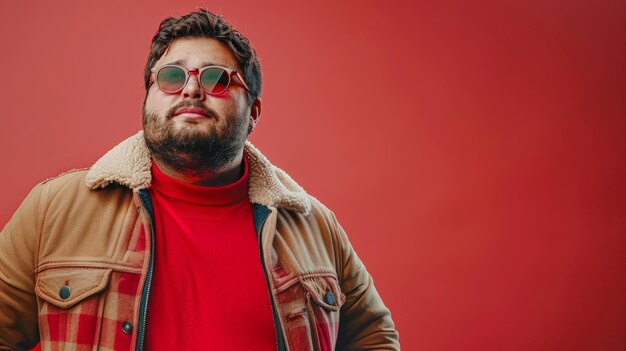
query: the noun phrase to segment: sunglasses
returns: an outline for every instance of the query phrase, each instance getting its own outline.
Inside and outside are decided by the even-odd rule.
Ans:
[[[191,75],[197,75],[200,86],[207,94],[214,95],[218,95],[224,93],[230,85],[233,73],[237,76],[246,90],[250,90],[241,76],[237,71],[221,66],[208,66],[197,69],[188,69],[184,67],[172,64],[168,64],[160,67],[154,67],[151,71],[154,75],[158,88],[165,93],[176,93],[182,90],[186,85]]]

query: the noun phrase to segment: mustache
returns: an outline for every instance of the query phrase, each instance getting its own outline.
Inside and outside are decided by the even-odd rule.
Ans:
[[[197,101],[183,101],[169,109],[165,115],[166,119],[170,119],[173,117],[177,110],[184,108],[197,108],[202,110],[204,114],[212,118],[218,118],[219,116],[216,111],[209,107],[208,107]]]

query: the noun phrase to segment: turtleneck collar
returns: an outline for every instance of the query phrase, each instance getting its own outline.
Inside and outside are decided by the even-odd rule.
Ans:
[[[242,177],[233,183],[222,186],[206,186],[196,185],[184,182],[171,177],[165,174],[152,162],[151,168],[153,189],[157,191],[167,198],[174,200],[209,206],[222,206],[248,200],[248,184],[249,172],[248,161],[244,155],[243,160],[244,171]]]

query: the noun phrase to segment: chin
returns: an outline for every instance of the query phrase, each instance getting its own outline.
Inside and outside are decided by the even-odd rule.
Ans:
[[[192,140],[205,139],[217,136],[217,132],[214,127],[203,125],[187,123],[179,125],[171,129],[171,135],[175,138],[182,141],[187,140],[187,141]]]

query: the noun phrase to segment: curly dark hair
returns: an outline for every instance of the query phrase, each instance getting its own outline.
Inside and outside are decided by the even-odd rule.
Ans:
[[[200,9],[178,18],[169,17],[162,21],[157,32],[153,37],[144,74],[146,92],[151,84],[150,78],[151,70],[159,59],[174,40],[185,37],[205,37],[215,39],[227,45],[234,55],[241,69],[243,77],[249,87],[248,96],[248,105],[260,96],[262,81],[260,64],[256,53],[248,39],[239,32],[229,23],[220,16],[216,15],[205,9]]]

